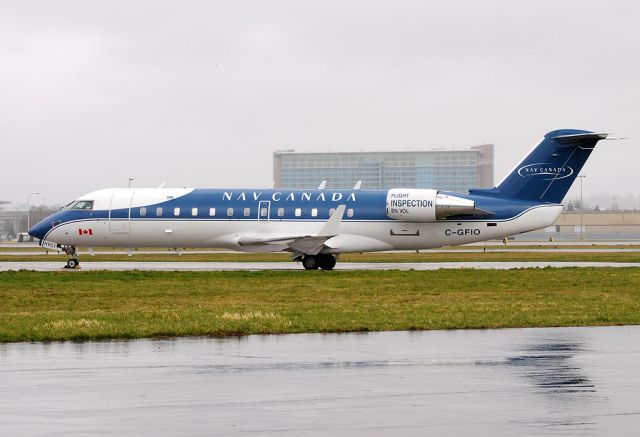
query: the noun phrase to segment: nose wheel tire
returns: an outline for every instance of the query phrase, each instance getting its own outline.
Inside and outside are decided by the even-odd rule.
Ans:
[[[75,259],[73,258],[68,260],[65,266],[65,268],[73,269],[77,268],[80,264],[78,259]]]

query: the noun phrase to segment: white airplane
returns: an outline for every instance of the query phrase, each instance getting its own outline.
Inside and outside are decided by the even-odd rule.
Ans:
[[[473,189],[466,193],[440,192],[436,190],[398,188],[378,190],[358,189],[300,189],[118,188],[98,190],[82,196],[31,228],[29,234],[39,239],[43,247],[63,251],[69,255],[66,267],[73,268],[80,265],[76,247],[109,247],[224,248],[252,252],[291,251],[293,260],[302,262],[305,269],[333,269],[336,263],[336,256],[342,253],[396,250],[415,250],[470,243],[505,237],[546,227],[554,223],[562,211],[561,202],[598,141],[607,138],[607,134],[578,130],[557,130],[547,134],[496,187],[489,189]]]

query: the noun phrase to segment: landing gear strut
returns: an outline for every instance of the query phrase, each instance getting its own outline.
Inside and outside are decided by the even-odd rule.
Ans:
[[[80,264],[79,257],[77,252],[77,248],[74,246],[63,246],[63,249],[66,254],[70,257],[67,262],[65,266],[65,268],[72,269],[78,268]]]
[[[315,270],[319,268],[325,270],[331,270],[335,267],[336,263],[336,259],[333,255],[329,254],[318,254],[316,255],[305,255],[302,259],[302,263],[304,268],[308,270]]]

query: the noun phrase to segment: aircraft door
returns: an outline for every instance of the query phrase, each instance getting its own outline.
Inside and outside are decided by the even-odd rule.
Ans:
[[[114,189],[111,199],[109,213],[109,228],[111,233],[117,233],[126,234],[130,232],[131,214],[131,203],[134,191],[133,189]]]
[[[260,201],[258,205],[258,221],[269,221],[270,219],[270,201]]]

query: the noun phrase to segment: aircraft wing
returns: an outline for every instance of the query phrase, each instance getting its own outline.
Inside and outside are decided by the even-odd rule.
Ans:
[[[334,236],[338,235],[339,227],[343,217],[346,207],[345,205],[340,205],[320,230],[320,231],[314,234],[292,234],[260,236],[241,236],[238,240],[239,246],[263,246],[268,245],[281,246],[285,246],[295,252],[311,255],[316,255],[321,251],[326,241]]]

